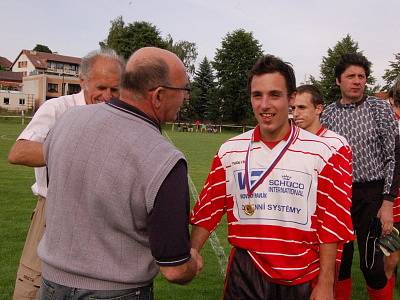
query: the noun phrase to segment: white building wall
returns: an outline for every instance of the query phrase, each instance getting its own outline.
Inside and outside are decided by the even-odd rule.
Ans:
[[[28,109],[29,99],[31,96],[19,91],[0,90],[0,108],[12,111],[17,111],[26,110]],[[24,104],[20,104],[20,99],[22,100],[23,99]]]
[[[31,61],[28,58],[23,52],[19,57],[18,59],[13,66],[12,69],[13,72],[26,72],[27,75],[31,74],[29,73],[35,70],[35,68]],[[27,62],[27,66],[25,67],[18,67],[20,61],[21,62],[22,62],[25,61]]]

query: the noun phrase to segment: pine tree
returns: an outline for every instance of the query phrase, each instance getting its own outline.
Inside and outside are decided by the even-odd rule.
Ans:
[[[193,84],[193,94],[190,101],[193,109],[195,119],[217,121],[220,112],[216,108],[214,104],[215,100],[215,93],[216,85],[212,67],[207,57],[204,57],[203,61],[200,63],[199,68],[195,73]]]

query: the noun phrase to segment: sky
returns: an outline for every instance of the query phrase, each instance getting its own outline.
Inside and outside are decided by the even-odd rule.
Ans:
[[[99,42],[106,38],[110,27],[110,21],[122,15],[124,22],[147,21],[156,26],[164,38],[170,33],[175,41],[184,40],[196,43],[198,51],[198,64],[205,56],[212,61],[217,49],[221,48],[221,43],[226,34],[241,29],[252,32],[255,39],[259,41],[264,52],[275,55],[293,64],[298,84],[311,75],[319,79],[322,57],[327,55],[327,51],[348,34],[359,44],[359,48],[373,64],[373,76],[377,79],[377,83],[383,84],[382,76],[390,61],[394,61],[394,54],[400,52],[400,0],[375,1],[371,0],[301,0],[263,0],[180,0],[57,0],[0,0],[0,54],[13,62],[22,49],[32,49],[37,44],[43,44],[59,54],[81,57],[99,47]]]

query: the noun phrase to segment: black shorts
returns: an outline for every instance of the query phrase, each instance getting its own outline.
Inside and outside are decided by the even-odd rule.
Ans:
[[[256,267],[247,251],[239,248],[233,248],[231,252],[225,282],[223,299],[226,300],[254,300],[258,299],[267,300],[309,300],[312,290],[312,286],[311,282],[291,286],[278,284],[268,281],[268,278],[261,273]]]

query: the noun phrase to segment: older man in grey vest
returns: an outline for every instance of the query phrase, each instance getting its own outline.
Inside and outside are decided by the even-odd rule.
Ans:
[[[183,64],[179,58],[171,52],[156,48],[141,48],[129,58],[123,79],[120,99],[113,99],[108,103],[74,108],[65,114],[46,140],[44,147],[44,153],[49,172],[48,209],[46,213],[47,228],[38,248],[39,255],[43,262],[43,284],[40,291],[39,299],[46,299],[50,293],[55,299],[60,299],[74,291],[77,299],[122,297],[129,299],[149,299],[153,298],[152,283],[159,270],[169,282],[181,284],[189,283],[202,267],[202,259],[196,250],[191,249],[188,230],[189,198],[186,161],[182,153],[161,135],[161,123],[175,120],[180,107],[189,95],[188,77]]]

